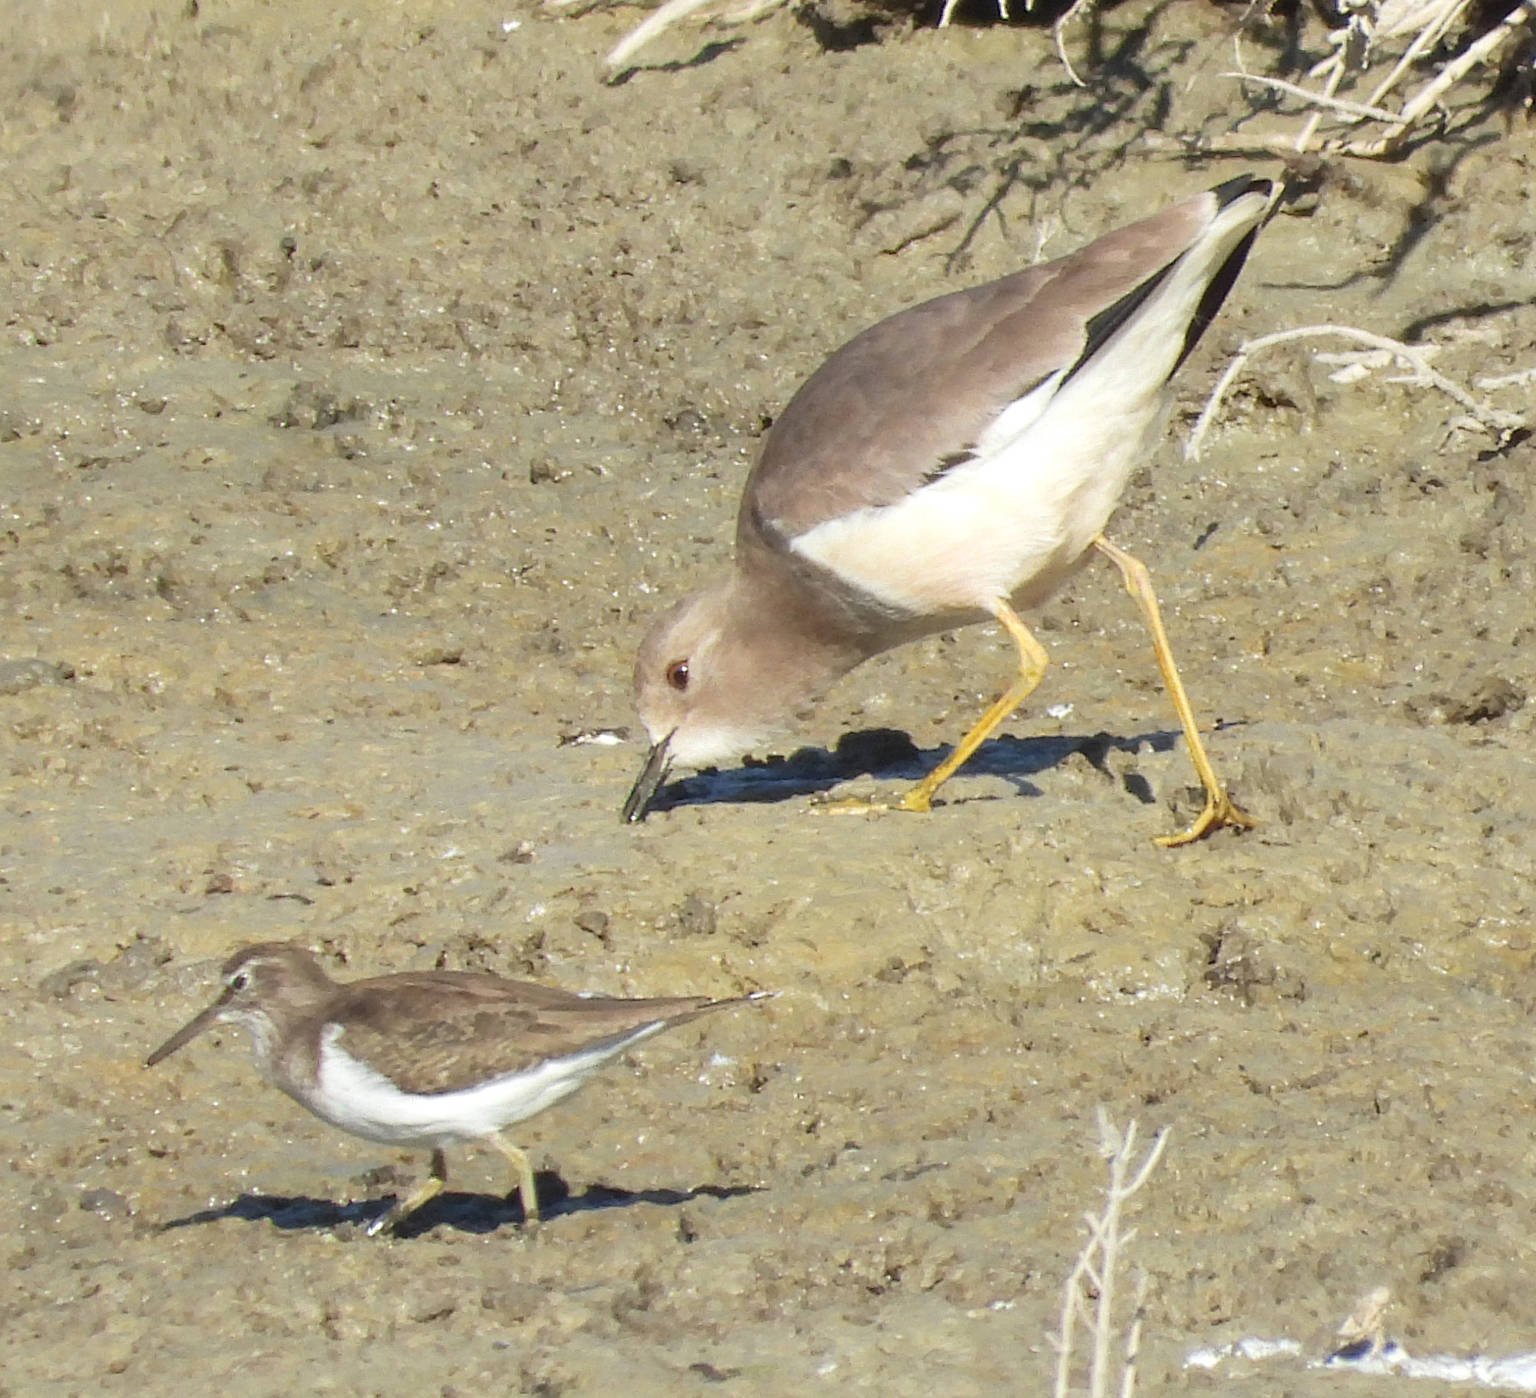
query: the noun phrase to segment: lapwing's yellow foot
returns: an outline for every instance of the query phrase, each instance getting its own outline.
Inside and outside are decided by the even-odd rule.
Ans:
[[[1171,835],[1154,837],[1154,843],[1165,848],[1175,848],[1197,841],[1216,829],[1226,826],[1242,829],[1256,828],[1257,822],[1234,803],[1224,791],[1214,798],[1208,794],[1204,808],[1195,821],[1183,831]]]
[[[915,813],[928,813],[932,810],[931,791],[920,785],[910,790],[898,801],[894,803],[893,809]]]
[[[868,797],[846,797],[815,799],[811,802],[811,809],[820,814],[845,815],[865,815],[898,811],[918,813],[927,813],[932,809],[929,795],[919,789],[913,789],[897,800]]]
[[[867,815],[890,811],[895,808],[894,803],[876,798],[856,797],[845,797],[827,798],[812,798],[808,808],[819,815]]]

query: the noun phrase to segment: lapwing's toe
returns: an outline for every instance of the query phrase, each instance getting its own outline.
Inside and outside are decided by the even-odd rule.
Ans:
[[[1176,848],[1196,841],[1219,828],[1253,829],[1258,822],[1237,806],[1223,790],[1214,796],[1209,794],[1200,815],[1184,830],[1170,835],[1154,837],[1154,842],[1163,848]]]

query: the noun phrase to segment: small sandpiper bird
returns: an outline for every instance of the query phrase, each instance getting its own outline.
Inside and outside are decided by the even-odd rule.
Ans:
[[[249,945],[233,954],[222,968],[223,991],[215,1001],[149,1055],[146,1066],[154,1066],[216,1023],[235,1023],[250,1031],[256,1063],[267,1080],[325,1122],[365,1139],[399,1147],[431,1149],[430,1176],[418,1189],[369,1226],[370,1235],[396,1226],[443,1190],[446,1180],[445,1147],[485,1140],[504,1155],[527,1222],[539,1220],[534,1178],[527,1156],[498,1133],[570,1096],[609,1060],[663,1030],[720,1009],[771,998],[771,991],[721,1001],[702,997],[627,999],[588,996],[487,974],[443,971],[394,974],[339,985],[330,979],[312,953],[291,943]]]
[[[901,810],[927,811],[935,792],[1030,694],[1044,676],[1048,656],[1017,613],[1045,602],[1096,550],[1114,563],[1141,610],[1207,800],[1189,828],[1158,841],[1184,844],[1221,825],[1251,826],[1216,777],[1177,672],[1145,566],[1104,537],[1104,528],[1132,471],[1156,444],[1166,414],[1169,378],[1190,353],[1230,289],[1271,206],[1270,182],[1243,176],[1107,235],[1064,258],[928,302],[881,322],[841,348],[803,385],[773,427],[744,490],[737,523],[735,565],[730,577],[661,615],[643,641],[635,668],[636,705],[653,747],[622,811],[627,821],[642,819],[674,763],[701,768],[737,758],[764,741],[837,678],[876,654],[934,632],[993,618],[1018,648],[1019,675],[944,761],[897,804]]]

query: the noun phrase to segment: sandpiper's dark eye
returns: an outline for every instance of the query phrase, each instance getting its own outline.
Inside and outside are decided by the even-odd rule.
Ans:
[[[230,989],[237,992],[245,989],[249,982],[249,978],[247,973],[242,971],[231,977],[228,983]]]
[[[689,664],[687,660],[680,660],[669,665],[665,673],[666,681],[671,688],[680,693],[686,692],[689,684]]]

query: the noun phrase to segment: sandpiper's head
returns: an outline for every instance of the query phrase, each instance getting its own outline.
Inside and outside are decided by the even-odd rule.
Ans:
[[[287,943],[267,943],[248,946],[234,953],[224,964],[221,974],[223,989],[218,998],[149,1055],[145,1066],[154,1066],[215,1024],[232,1023],[246,1028],[251,1034],[258,1058],[267,1057],[277,1028],[284,1021],[309,1011],[336,988],[309,950]]]
[[[700,593],[671,608],[654,622],[640,646],[633,677],[637,710],[652,744],[646,763],[622,810],[625,821],[641,820],[673,765],[702,768],[736,759],[765,743],[795,714],[859,658],[844,644],[824,642],[791,611],[765,604],[737,574],[729,583]]]

